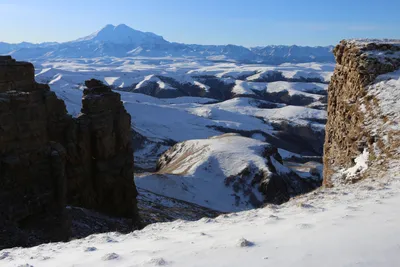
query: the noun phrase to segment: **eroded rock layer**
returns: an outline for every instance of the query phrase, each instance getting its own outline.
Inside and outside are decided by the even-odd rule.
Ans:
[[[381,112],[382,104],[376,94],[371,92],[370,87],[377,82],[377,76],[393,72],[400,68],[400,40],[352,40],[350,41],[343,41],[335,47],[334,52],[337,63],[328,91],[328,120],[326,126],[326,134],[324,150],[324,183],[331,186],[336,182],[345,182],[347,177],[338,175],[340,170],[347,169],[355,164],[355,159],[366,150],[371,155],[379,147],[380,151],[384,151],[392,145],[387,133],[382,132],[383,127],[380,123],[385,123],[385,115]]]

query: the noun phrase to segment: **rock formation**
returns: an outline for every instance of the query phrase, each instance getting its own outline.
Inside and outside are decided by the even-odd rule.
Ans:
[[[383,80],[392,79],[381,75],[396,71],[400,66],[400,40],[352,40],[350,41],[343,41],[335,47],[334,52],[337,63],[328,91],[328,119],[326,127],[326,134],[324,152],[324,183],[329,186],[339,182],[344,182],[354,180],[354,176],[350,179],[344,175],[339,175],[341,170],[350,168],[359,155],[365,152],[376,162],[375,158],[379,153],[382,160],[393,154],[393,149],[399,148],[399,143],[395,143],[400,134],[398,132],[390,131],[385,127],[386,122],[393,123],[399,123],[392,113],[396,110],[385,111],[384,102],[388,100],[381,97],[388,89],[378,84]],[[393,107],[399,107],[398,100],[395,95],[391,95]],[[359,174],[356,179],[363,178]],[[376,90],[377,85],[382,88]]]
[[[34,69],[32,64],[23,62],[16,62],[10,57],[0,57],[0,64],[0,201],[0,247],[19,245],[30,245],[35,244],[40,240],[65,240],[68,236],[68,222],[65,217],[66,195],[66,178],[65,174],[66,152],[63,146],[50,138],[52,125],[50,123],[51,119],[58,113],[57,107],[61,105],[64,109],[64,117],[66,114],[62,101],[58,100],[48,86],[35,83],[34,78]]]
[[[69,159],[67,171],[69,182],[69,199],[72,204],[99,211],[115,216],[135,218],[137,213],[136,208],[136,200],[137,192],[133,180],[133,160],[132,137],[130,124],[131,118],[124,108],[118,93],[112,92],[110,88],[96,80],[85,81],[88,88],[84,90],[82,112],[77,119],[77,133],[75,141],[77,145],[68,148]]]
[[[23,62],[17,62],[7,55],[0,59],[0,248],[14,246],[30,246],[41,242],[65,240],[70,236],[70,224],[65,207],[69,204],[95,210],[113,216],[131,218],[135,227],[139,225],[136,203],[137,192],[133,180],[133,152],[131,143],[130,116],[125,110],[120,100],[119,94],[113,92],[98,81],[92,80],[86,83],[88,89],[84,91],[82,114],[75,119],[68,115],[63,101],[57,98],[47,85],[35,83],[33,64]]]

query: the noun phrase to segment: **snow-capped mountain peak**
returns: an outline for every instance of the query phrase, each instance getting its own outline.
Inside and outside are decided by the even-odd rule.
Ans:
[[[79,39],[73,42],[98,42],[103,43],[103,42],[119,44],[126,44],[161,43],[168,43],[162,38],[164,37],[148,32],[144,32],[136,30],[124,24],[120,24],[116,26],[109,24],[100,30],[88,36]]]
[[[115,25],[109,24],[101,29],[85,37],[72,41],[61,43],[50,43],[34,44],[26,43],[12,44],[0,42],[0,54],[10,55],[19,60],[34,62],[38,60],[61,58],[94,58],[107,56],[120,58],[129,57],[145,57],[149,58],[172,57],[187,57],[218,61],[249,63],[262,63],[273,64],[311,62],[334,62],[332,51],[332,47],[269,46],[253,48],[248,48],[236,45],[198,45],[194,44],[190,45],[182,43],[171,42],[154,33],[136,30],[124,24]]]

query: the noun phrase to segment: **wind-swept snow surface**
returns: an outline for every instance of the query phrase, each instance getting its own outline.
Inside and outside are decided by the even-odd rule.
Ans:
[[[400,162],[392,162],[389,173],[377,173],[380,179],[374,180],[368,179],[353,185],[339,186],[332,189],[321,189],[280,206],[270,206],[265,208],[219,216],[215,219],[205,219],[195,222],[179,221],[150,225],[143,230],[124,235],[113,233],[93,235],[81,240],[74,240],[67,243],[51,243],[28,249],[16,248],[0,251],[0,266],[14,266],[100,266],[168,266],[179,267],[228,266],[232,267],[255,266],[272,266],[287,267],[291,266],[318,267],[358,266],[365,267],[377,266],[394,267],[399,266],[400,236],[400,175]]]

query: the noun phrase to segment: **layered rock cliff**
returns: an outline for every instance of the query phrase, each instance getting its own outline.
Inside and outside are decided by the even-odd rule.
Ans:
[[[400,143],[399,120],[400,104],[400,80],[399,76],[400,60],[400,40],[352,40],[343,41],[335,47],[334,52],[337,63],[334,74],[328,89],[328,117],[324,150],[324,183],[329,186],[339,183],[355,181],[364,177],[369,166],[383,169],[390,159],[398,158]]]
[[[36,245],[41,242],[65,240],[71,236],[70,223],[66,208],[67,204],[95,210],[113,216],[131,218],[134,228],[139,226],[136,203],[137,192],[133,180],[133,154],[131,142],[130,117],[124,108],[118,94],[96,81],[88,81],[83,100],[82,114],[76,119],[67,114],[64,102],[56,97],[55,93],[50,91],[49,86],[35,82],[33,65],[25,62],[17,62],[10,57],[0,57],[0,247]]]

